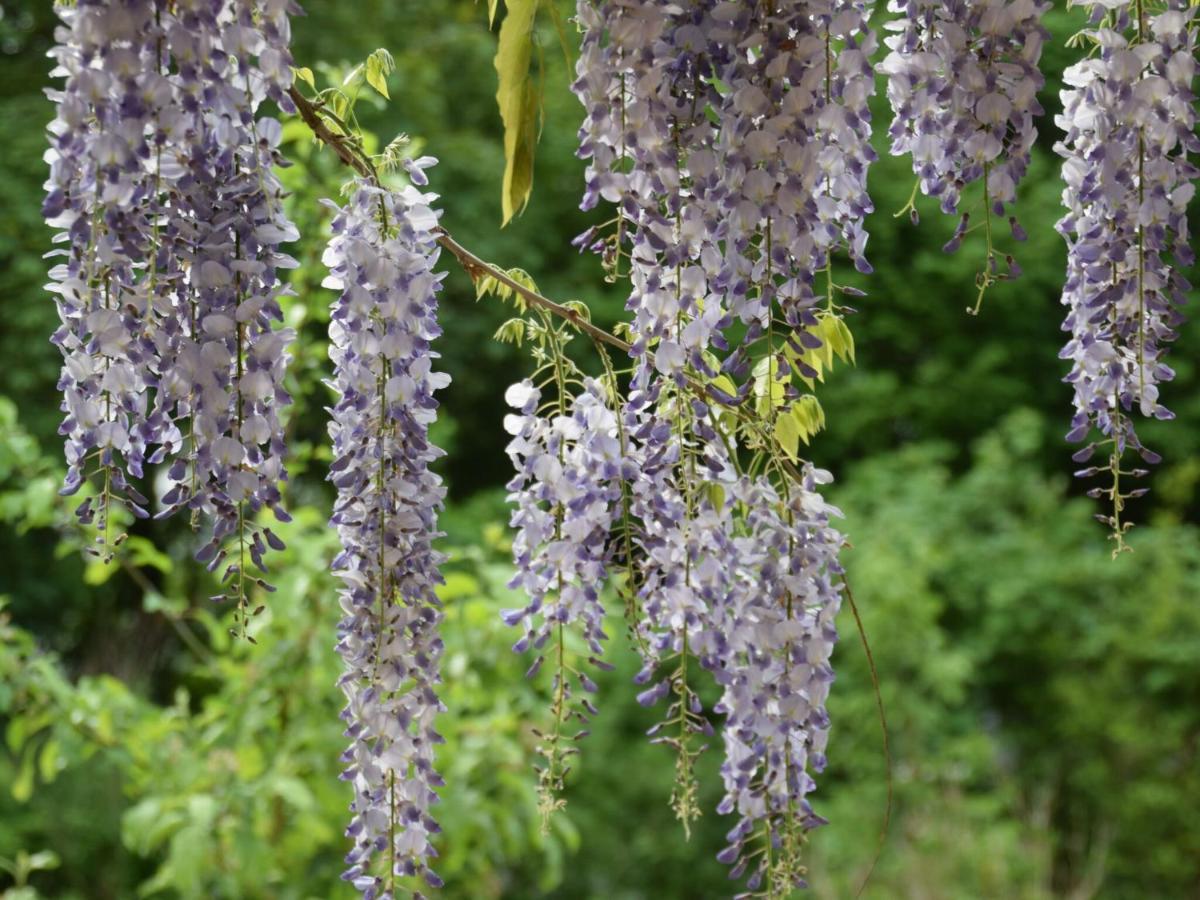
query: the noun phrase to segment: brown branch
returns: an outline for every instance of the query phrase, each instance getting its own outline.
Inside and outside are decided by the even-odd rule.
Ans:
[[[531,305],[544,310],[566,321],[578,330],[592,338],[627,353],[631,352],[632,345],[592,323],[576,310],[554,301],[519,283],[502,270],[487,263],[457,242],[445,230],[441,230],[437,242],[454,256],[473,281],[484,275],[490,276],[517,293]]]
[[[345,135],[340,135],[331,130],[321,116],[318,108],[293,86],[288,89],[288,95],[296,106],[297,112],[316,138],[335,152],[343,163],[353,169],[363,177],[378,183],[377,173],[367,160],[356,153]]]
[[[628,354],[632,348],[629,343],[594,325],[578,311],[556,302],[517,282],[503,270],[483,260],[460,244],[445,229],[439,229],[438,243],[453,255],[471,279],[475,281],[484,276],[489,276],[519,294],[526,302],[566,321],[582,333]],[[334,151],[342,162],[367,180],[379,185],[378,173],[374,166],[347,137],[332,130],[323,118],[318,106],[306,98],[293,85],[288,93],[295,105],[298,113],[317,139]]]
[[[473,282],[484,276],[489,276],[518,294],[530,305],[543,310],[565,321],[582,333],[597,341],[630,355],[633,345],[594,324],[576,310],[548,298],[513,279],[507,272],[485,261],[461,245],[444,229],[439,228],[437,242],[450,252]],[[318,140],[332,149],[343,163],[364,178],[379,186],[378,170],[361,149],[345,135],[332,130],[322,116],[320,108],[293,86],[288,92],[300,116]],[[714,396],[704,383],[691,376],[685,376],[687,382],[701,398],[714,400],[735,413],[740,420],[761,431],[761,425],[736,402],[730,403]],[[783,467],[798,482],[802,477],[790,460],[783,459]]]

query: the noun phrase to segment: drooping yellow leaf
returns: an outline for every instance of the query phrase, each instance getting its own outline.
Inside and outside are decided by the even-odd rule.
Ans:
[[[498,48],[494,63],[498,76],[499,84],[496,96],[504,128],[505,169],[502,190],[502,226],[506,224],[525,207],[532,190],[534,153],[537,140],[540,94],[531,72],[533,52],[533,32],[538,0],[507,0],[507,12],[500,31]]]
[[[799,441],[804,434],[793,409],[786,414],[780,416],[776,419],[774,427],[774,437],[790,460],[795,461],[797,456]]]
[[[843,362],[848,360],[851,365],[856,365],[855,354],[855,347],[853,335],[845,320],[839,317],[837,321],[843,350],[842,354]]]

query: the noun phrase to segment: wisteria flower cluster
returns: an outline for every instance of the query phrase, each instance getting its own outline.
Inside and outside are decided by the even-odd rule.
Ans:
[[[739,707],[748,694],[729,680],[743,674],[746,647],[731,648],[728,628],[752,614],[736,611],[770,594],[786,619],[793,608],[764,585],[775,568],[764,556],[739,556],[738,529],[745,527],[748,492],[736,449],[739,433],[721,418],[757,394],[768,431],[798,397],[791,378],[816,376],[804,356],[820,346],[817,274],[824,273],[825,314],[835,314],[832,256],[843,251],[866,273],[864,217],[873,208],[866,192],[873,79],[870,3],[856,2],[746,5],[697,2],[672,5],[581,1],[577,11],[585,33],[575,90],[587,110],[579,152],[588,162],[585,209],[603,199],[618,204],[615,235],[584,234],[579,242],[599,249],[612,269],[629,262],[633,377],[622,420],[625,435],[623,472],[635,559],[626,586],[635,597],[635,628],[644,660],[639,701],[648,705],[670,698],[663,721],[652,730],[654,740],[674,747],[679,765],[674,807],[686,826],[697,813],[693,765],[713,727],[696,692],[697,668],[709,670],[729,691],[721,709],[752,745],[792,731],[798,747],[819,740],[808,717],[774,722],[769,736],[752,731],[761,721]],[[798,848],[800,831],[820,821],[814,814],[785,836],[779,806],[736,802],[745,818],[729,862],[753,858],[752,837]],[[805,757],[791,782],[773,786],[799,807],[809,786]],[[777,866],[753,880],[791,883],[800,877]],[[753,496],[772,498],[782,517],[786,502],[764,479]],[[726,739],[729,779],[746,755]],[[759,791],[773,776],[752,777],[729,791]],[[741,436],[760,447],[762,435]],[[752,652],[776,653],[766,643]]]
[[[152,307],[149,277],[140,272],[151,253],[157,197],[148,202],[156,176],[145,164],[160,117],[170,112],[174,99],[172,87],[160,72],[153,2],[132,4],[86,3],[62,11],[63,23],[56,32],[54,76],[66,79],[62,89],[48,92],[57,112],[50,126],[49,177],[43,213],[67,248],[54,254],[67,258],[50,272],[63,325],[52,338],[65,356],[60,384],[66,416],[60,430],[67,438],[67,491],[73,493],[94,473],[102,483],[98,504],[87,498],[78,510],[86,523],[97,516],[103,542],[108,543],[109,503],[116,498],[141,518],[148,515],[147,502],[127,481],[142,476],[151,443],[171,444],[171,423],[147,417],[147,384],[154,379],[154,343],[147,334]]]
[[[1191,286],[1179,269],[1192,263],[1187,214],[1198,171],[1188,157],[1200,148],[1195,132],[1195,37],[1192,8],[1181,2],[1150,17],[1141,4],[1091,4],[1095,28],[1089,34],[1097,53],[1068,69],[1059,124],[1066,136],[1055,148],[1063,156],[1064,202],[1068,212],[1057,225],[1068,244],[1068,269],[1062,299],[1069,311],[1063,327],[1072,335],[1060,355],[1070,360],[1076,412],[1068,440],[1084,441],[1098,431],[1102,437],[1076,454],[1077,461],[1087,461],[1099,447],[1108,455],[1107,465],[1085,468],[1080,475],[1111,472],[1112,486],[1091,491],[1112,501],[1112,512],[1098,517],[1111,527],[1119,551],[1128,522],[1120,521],[1125,500],[1145,492],[1121,486],[1121,476],[1140,473],[1121,469],[1126,450],[1136,449],[1147,462],[1159,457],[1143,446],[1134,428],[1135,415],[1169,420],[1174,415],[1159,402],[1159,385],[1174,376],[1164,357],[1182,319],[1180,309]]]
[[[62,378],[69,471],[65,491],[72,494],[94,476],[99,496],[85,500],[78,511],[84,523],[95,521],[108,553],[110,508],[114,501],[145,517],[149,503],[129,481],[144,476],[146,463],[170,463],[161,516],[183,508],[212,517],[212,540],[197,554],[212,570],[223,564],[243,632],[249,567],[266,571],[262,556],[281,541],[254,519],[264,506],[286,521],[278,483],[285,479],[280,411],[290,400],[282,384],[292,332],[277,326],[282,320],[280,270],[296,265],[279,247],[298,236],[282,209],[282,189],[272,167],[279,162],[280,123],[256,113],[267,98],[290,110],[289,16],[296,8],[280,0],[199,0],[168,5],[148,0],[85,0],[62,9],[54,57],[65,87],[50,93],[58,112],[52,124],[45,217],[69,245],[65,261],[51,271],[63,325],[53,337],[65,356]]]
[[[680,394],[689,367],[698,364],[714,375],[703,356],[728,320],[720,294],[709,291],[709,274],[720,268],[719,248],[700,208],[691,201],[688,158],[711,147],[714,131],[703,110],[720,100],[707,76],[714,48],[707,39],[711,8],[706,2],[677,5],[579,2],[578,14],[584,33],[575,91],[587,109],[579,151],[588,161],[584,209],[603,199],[619,204],[617,234],[594,243],[614,268],[628,260],[633,291],[629,300],[635,371],[623,417],[629,513],[640,522],[637,535],[627,535],[642,555],[626,586],[639,608],[649,596],[653,601],[633,623],[648,680],[661,663],[673,665],[672,674],[638,699],[650,704],[673,691],[677,699],[665,715],[680,727],[672,740],[680,761],[678,785],[673,804],[685,827],[696,814],[693,763],[699,752],[689,739],[704,727],[688,671],[689,646],[707,626],[695,609],[686,612],[688,584],[662,599],[654,589],[668,578],[680,580],[678,549],[684,540],[685,498],[678,481],[684,448],[699,450],[689,436],[673,427],[669,407],[687,413]]]
[[[412,185],[395,192],[360,181],[345,208],[338,209],[324,261],[331,271],[324,284],[341,292],[330,317],[330,353],[335,369],[331,384],[338,396],[330,426],[334,455],[330,477],[338,491],[332,519],[343,548],[332,567],[343,583],[337,647],[347,669],[340,682],[348,702],[343,714],[351,744],[345,754],[345,778],[354,785],[347,877],[367,898],[395,898],[397,877],[420,875],[434,888],[442,884],[429,865],[435,854],[430,838],[440,830],[430,812],[442,781],[434,768],[434,751],[441,738],[433,724],[443,707],[438,697],[441,612],[436,594],[442,557],[433,547],[445,491],[431,464],[443,453],[429,441],[428,429],[436,417],[436,394],[450,379],[433,368],[438,355],[430,346],[439,335],[436,298],[443,277],[437,271],[435,196]],[[416,181],[423,181],[427,158],[409,168]],[[386,860],[383,876],[372,861]]]
[[[1016,198],[1016,188],[1027,170],[1036,133],[1035,120],[1043,111],[1036,95],[1045,82],[1038,65],[1048,33],[1041,20],[1051,5],[1047,0],[952,0],[889,0],[889,10],[901,16],[884,27],[896,32],[885,41],[890,51],[879,67],[888,78],[888,97],[895,117],[889,130],[893,155],[910,155],[921,193],[939,199],[942,212],[959,216],[958,225],[945,250],[956,251],[969,227],[971,212],[959,212],[962,192],[968,185],[981,181],[983,193],[981,217],[987,243],[985,265],[979,276],[980,299],[991,282],[1020,274],[1019,266],[1008,256],[1008,271],[1000,274],[992,237],[992,216],[1003,217]],[[1025,234],[1013,216],[1009,219],[1015,239],[1022,240]],[[911,201],[906,209],[917,222],[917,212]]]
[[[568,661],[566,629],[577,627],[589,654],[588,663],[602,669],[611,667],[602,661],[605,611],[599,595],[608,577],[610,535],[621,508],[620,468],[622,457],[617,421],[599,384],[589,378],[568,409],[540,410],[541,391],[529,380],[511,386],[505,400],[516,411],[505,417],[505,428],[512,437],[507,450],[518,472],[508,485],[513,508],[513,553],[517,571],[510,587],[521,587],[530,601],[525,607],[503,611],[507,624],[523,626],[524,633],[513,649],[520,653],[532,647],[538,655],[529,672],[534,675],[551,655],[553,728],[540,734],[540,753],[546,758],[540,774],[543,815],[547,816],[557,808],[569,757],[576,749],[568,744],[587,734],[585,729],[568,735],[565,729],[572,718],[584,726],[598,710],[587,696],[573,703],[574,681],[585,694],[594,694],[597,686],[587,672]]]
[[[829,473],[808,465],[783,497],[767,479],[740,480],[735,491],[746,515],[733,544],[736,582],[722,613],[720,681],[724,690],[716,711],[727,714],[723,734],[727,755],[721,770],[727,791],[718,810],[740,817],[720,858],[735,865],[734,876],[755,864],[748,886],[753,892],[765,884],[769,896],[785,896],[795,887],[804,887],[805,868],[799,856],[803,832],[824,823],[806,799],[815,784],[809,772],[823,772],[829,720],[824,706],[834,677],[830,658],[837,639],[835,619],[841,605],[842,571],[838,558],[845,539],[830,523],[842,513],[823,499],[817,488],[831,480]],[[761,828],[763,843],[775,853],[756,857],[748,847]]]

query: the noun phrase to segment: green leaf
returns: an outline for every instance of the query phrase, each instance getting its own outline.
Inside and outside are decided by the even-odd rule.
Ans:
[[[837,328],[840,338],[841,351],[838,354],[844,361],[848,361],[852,365],[856,365],[855,352],[854,336],[843,318],[837,317]]]
[[[386,81],[387,75],[393,71],[395,66],[394,60],[388,50],[380,48],[373,52],[366,60],[366,81],[370,86],[386,99],[390,99]]]
[[[795,461],[797,457],[799,442],[803,434],[801,425],[796,416],[797,408],[795,407],[786,414],[780,416],[776,419],[774,427],[774,437],[790,460]]]
[[[61,769],[65,767],[66,763],[61,757],[59,742],[52,737],[44,743],[38,756],[38,772],[42,780],[47,783],[53,781]]]
[[[494,335],[494,339],[503,343],[510,343],[520,346],[523,342],[525,335],[525,321],[519,317],[509,319],[498,328]]]
[[[725,500],[725,488],[720,483],[714,482],[705,482],[702,487],[703,493],[705,497],[714,510],[719,510],[723,508]]]
[[[138,536],[132,536],[126,543],[126,552],[131,563],[138,568],[150,568],[155,569],[165,574],[169,574],[173,568],[173,563],[170,557],[158,549],[152,541],[146,538]]]
[[[106,583],[118,570],[119,566],[114,562],[105,562],[101,559],[93,557],[89,559],[85,566],[83,577],[84,583],[90,587],[95,587]]]
[[[840,336],[836,329],[836,324],[839,319],[835,316],[822,316],[819,321],[814,333],[822,340],[822,346],[814,349],[814,353],[820,355],[822,366],[818,369],[832,370],[834,353],[840,345]]]
[[[146,592],[143,596],[143,609],[149,613],[160,612],[170,618],[179,618],[188,610],[186,600],[182,597],[165,595],[155,590]]]
[[[26,867],[29,872],[51,870],[59,867],[61,861],[58,855],[52,850],[42,850],[29,855],[26,861]]]
[[[809,394],[801,397],[793,406],[790,412],[800,426],[802,438],[807,445],[809,439],[825,427],[825,417],[822,406],[816,396]]]
[[[785,395],[785,383],[778,378],[778,364],[775,356],[771,355],[760,359],[753,368],[754,390],[756,398],[756,411],[761,418],[768,418],[772,410],[778,408],[784,403]]]
[[[735,383],[732,378],[725,374],[719,374],[711,380],[711,384],[717,389],[723,393],[731,397],[737,397],[737,388]]]
[[[364,64],[358,64],[349,71],[344,78],[342,84],[342,88],[349,88],[361,84],[364,74]]]
[[[312,90],[316,90],[315,78],[311,69],[307,67],[301,67],[293,69],[294,79],[308,85]]]
[[[11,787],[11,792],[14,799],[21,803],[28,801],[33,794],[35,775],[35,752],[31,749],[24,753],[19,767],[18,774]]]
[[[496,97],[504,128],[505,169],[502,188],[502,227],[524,208],[532,192],[534,155],[538,134],[538,122],[541,98],[539,89],[531,76],[533,48],[533,28],[539,0],[508,0],[506,16],[500,30],[498,49],[494,62],[499,81]]]

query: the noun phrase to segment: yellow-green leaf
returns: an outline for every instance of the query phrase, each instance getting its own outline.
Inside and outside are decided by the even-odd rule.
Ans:
[[[11,792],[14,799],[21,803],[28,801],[33,793],[35,780],[34,759],[35,751],[29,750],[23,754],[18,773],[11,786]]]
[[[756,364],[753,371],[754,385],[756,400],[756,409],[760,418],[768,418],[772,410],[782,405],[785,398],[785,382],[780,380],[778,376],[778,364],[775,356],[771,355],[760,359]]]
[[[714,482],[704,482],[702,489],[705,497],[714,510],[719,510],[724,507],[725,497],[725,489],[720,483]]]
[[[379,66],[375,64],[373,59],[368,62],[366,78],[368,84],[386,99],[390,99],[385,78]]]
[[[100,558],[92,558],[86,563],[83,574],[83,580],[86,585],[93,587],[106,583],[118,570],[118,565],[114,562],[106,562]]]
[[[814,389],[814,378],[802,371],[801,364],[815,370],[817,379],[823,380],[823,369],[820,351],[806,349],[796,350],[790,342],[784,345],[784,352],[795,373],[810,390]]]
[[[386,99],[390,99],[386,81],[387,76],[394,68],[394,61],[390,53],[385,49],[380,49],[373,52],[366,61],[366,81],[370,86]]]
[[[533,28],[539,0],[508,0],[506,16],[501,26],[498,48],[494,63],[499,79],[497,100],[504,128],[505,169],[502,190],[502,226],[506,224],[524,208],[532,191],[534,154],[537,141],[540,95],[531,73],[533,50]]]
[[[816,335],[822,342],[822,346],[811,351],[820,357],[822,365],[819,370],[831,370],[833,366],[833,358],[838,342],[836,327],[837,316],[822,316],[819,320],[815,331]]]
[[[837,327],[843,352],[839,354],[845,362],[847,359],[851,365],[856,365],[855,354],[855,347],[853,335],[845,321],[840,316],[837,320]]]
[[[316,91],[315,78],[311,69],[307,67],[300,67],[293,70],[295,79],[308,85],[312,90]]]
[[[732,378],[725,374],[719,374],[710,381],[714,388],[731,397],[737,398],[737,388],[735,383]]]
[[[816,396],[810,394],[800,397],[789,411],[789,416],[794,419],[800,432],[800,437],[806,445],[814,435],[824,429],[825,423],[825,416],[819,400]]]
[[[360,83],[364,73],[364,68],[363,64],[358,64],[348,71],[343,80],[342,87],[348,88]]]
[[[774,426],[774,437],[790,460],[794,461],[797,457],[799,441],[803,435],[802,430],[795,414],[797,409],[794,408],[786,414],[778,417]]]

